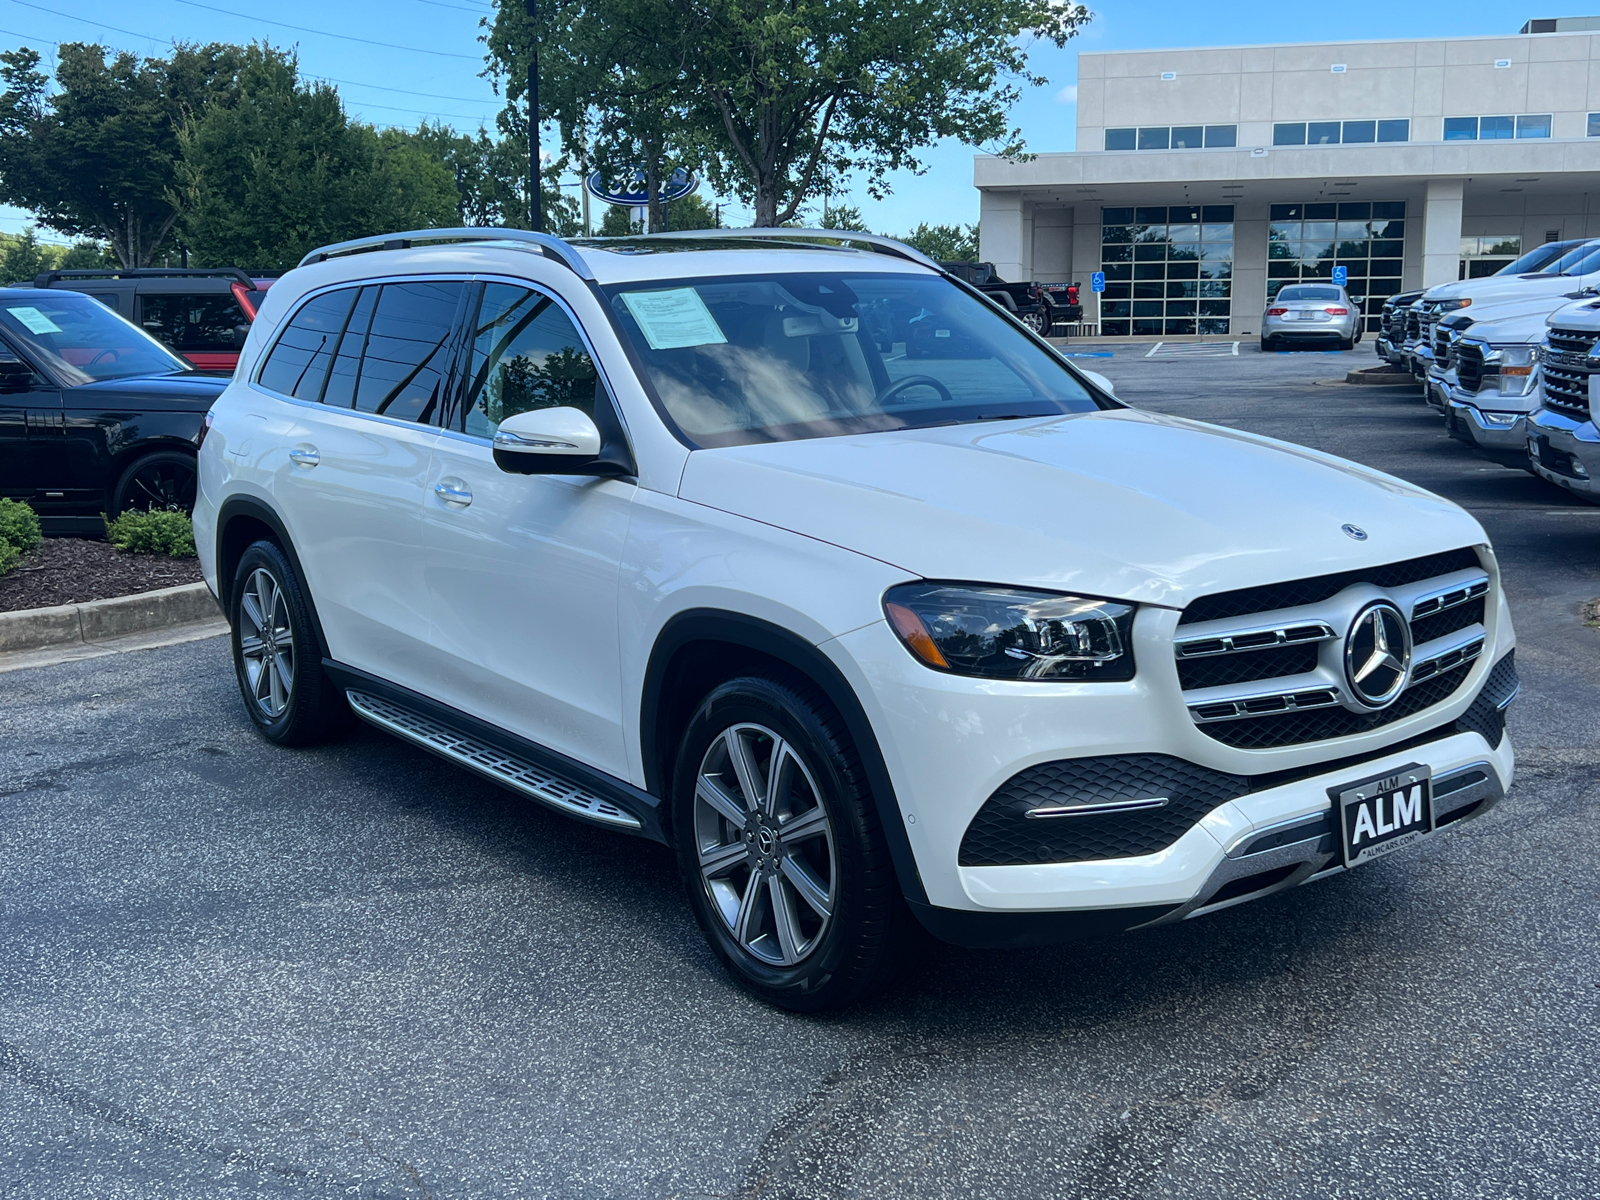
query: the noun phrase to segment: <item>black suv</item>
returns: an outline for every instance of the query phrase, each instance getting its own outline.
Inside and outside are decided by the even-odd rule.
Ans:
[[[238,353],[271,280],[253,278],[237,268],[197,269],[152,268],[123,270],[54,270],[37,275],[32,286],[37,288],[68,289],[90,295],[180,353],[199,370],[232,373]]]
[[[37,510],[46,533],[99,535],[103,530],[100,514],[152,508],[189,511],[195,496],[195,457],[207,411],[228,380],[195,371],[188,362],[95,299],[75,291],[0,288],[0,496],[25,501]]]

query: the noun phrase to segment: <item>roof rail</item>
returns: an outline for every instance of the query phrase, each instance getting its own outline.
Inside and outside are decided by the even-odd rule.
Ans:
[[[307,254],[300,262],[300,267],[339,256],[370,251],[402,249],[432,242],[455,242],[506,241],[525,244],[524,248],[538,251],[566,266],[581,278],[592,281],[594,277],[592,269],[568,243],[555,236],[526,230],[494,227],[473,227],[445,229],[428,229],[391,233],[356,239],[321,247]]]
[[[248,289],[255,290],[256,282],[239,267],[223,268],[151,268],[57,269],[39,273],[35,276],[34,287],[44,288],[59,280],[138,278],[225,278],[243,283]]]
[[[876,252],[900,258],[942,271],[938,263],[914,248],[885,236],[846,230],[814,229],[782,227],[754,227],[755,228],[670,231],[640,236],[652,239],[749,238],[807,241],[819,239],[836,242],[853,242],[868,246]]]

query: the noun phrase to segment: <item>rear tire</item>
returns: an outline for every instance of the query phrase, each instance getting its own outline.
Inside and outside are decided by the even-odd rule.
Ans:
[[[770,1004],[799,1013],[843,1008],[878,988],[891,973],[892,951],[903,908],[877,813],[856,751],[842,722],[814,687],[778,677],[746,676],[721,684],[699,704],[680,743],[672,790],[671,815],[680,869],[691,907],[712,949],[741,987]]]
[[[1275,341],[1266,337],[1260,338],[1260,352],[1267,353],[1273,352],[1276,348]]]
[[[1339,339],[1338,346],[1339,350],[1346,351],[1353,349],[1355,338]]]
[[[237,682],[248,713],[259,732],[270,741],[285,746],[311,745],[330,739],[347,729],[351,716],[344,696],[323,671],[321,651],[306,593],[286,555],[276,543],[264,540],[252,544],[242,553],[229,593],[228,617]]]
[[[197,467],[195,454],[165,449],[142,456],[129,465],[119,479],[112,493],[108,514],[113,518],[127,511],[172,511],[190,513],[194,506],[197,482]]]

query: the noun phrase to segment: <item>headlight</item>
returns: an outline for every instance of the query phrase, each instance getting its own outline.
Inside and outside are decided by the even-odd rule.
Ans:
[[[1498,388],[1503,395],[1524,395],[1531,389],[1538,348],[1532,344],[1510,344],[1489,348],[1484,355],[1485,363],[1499,377]]]
[[[931,668],[963,675],[995,679],[1119,681],[1133,679],[1135,670],[1132,642],[1133,605],[1048,592],[964,584],[918,583],[890,588],[883,601],[889,623],[913,655]]]
[[[1457,299],[1449,299],[1436,302],[1438,312],[1452,312],[1472,305],[1472,298],[1459,298]]]

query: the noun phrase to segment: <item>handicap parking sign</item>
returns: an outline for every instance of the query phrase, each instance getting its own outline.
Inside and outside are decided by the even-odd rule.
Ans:
[[[1347,285],[1348,273],[1348,268],[1345,266],[1337,266],[1333,268],[1332,277],[1332,283],[1340,287]]]
[[[1103,293],[1105,289],[1105,276],[1104,272],[1093,272],[1091,275],[1091,291],[1094,293]]]

